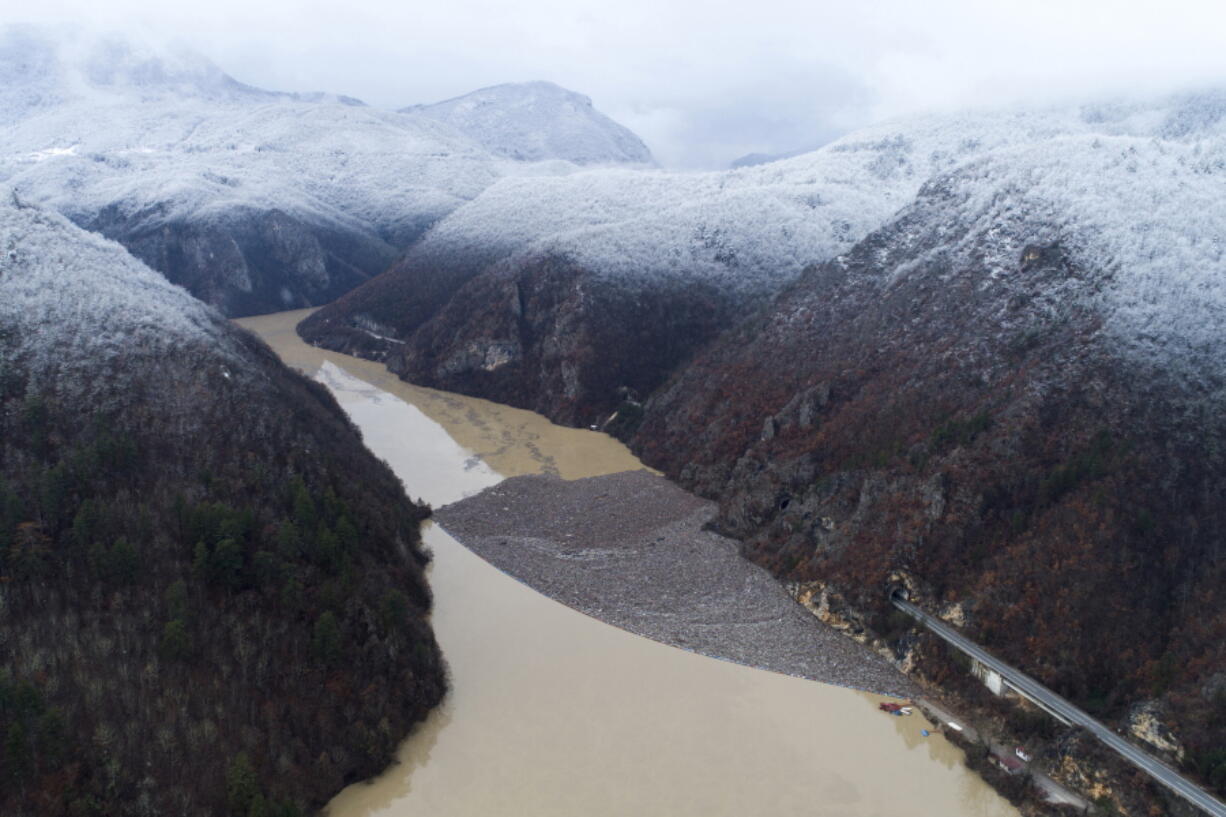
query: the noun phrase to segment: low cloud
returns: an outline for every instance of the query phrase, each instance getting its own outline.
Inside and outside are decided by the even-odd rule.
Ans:
[[[454,0],[449,4],[336,3],[319,0],[216,0],[208,4],[172,4],[143,0],[45,0],[36,7],[0,11],[0,21],[84,20],[124,31],[134,27],[185,40],[243,81],[272,89],[344,92],[385,108],[435,101],[501,82],[544,78],[592,96],[597,107],[638,131],[666,166],[712,168],[750,151],[771,153],[810,147],[867,121],[924,110],[1164,90],[1226,83],[1226,50],[1219,47],[1226,11],[1218,1],[1176,0],[1148,5],[1086,0],[1080,2],[932,0],[924,4],[895,0],[865,4],[763,0],[756,2],[625,0],[615,4],[585,0],[530,0],[512,5],[483,0]]]

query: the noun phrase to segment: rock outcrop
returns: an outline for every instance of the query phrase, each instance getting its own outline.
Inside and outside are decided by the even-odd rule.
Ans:
[[[111,204],[80,225],[121,243],[134,255],[227,316],[246,316],[325,303],[336,299],[387,267],[396,258],[396,248],[373,232],[345,228],[335,224],[313,223],[281,210],[236,209],[217,217],[166,220],[125,213],[120,207]]]
[[[605,422],[619,407],[631,412],[639,396],[655,390],[678,364],[731,320],[736,304],[716,287],[679,286],[665,279],[634,290],[597,276],[565,258],[545,257],[520,265],[496,268],[472,280],[405,343],[390,350],[388,366],[410,382],[489,398],[538,411],[559,422],[582,426]]]

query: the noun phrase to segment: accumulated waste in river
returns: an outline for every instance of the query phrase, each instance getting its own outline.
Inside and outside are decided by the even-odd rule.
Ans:
[[[435,596],[433,625],[450,667],[451,690],[444,704],[401,745],[399,762],[373,781],[351,785],[329,804],[328,817],[520,815],[559,817],[639,814],[713,817],[801,813],[823,817],[1004,817],[1018,813],[964,766],[962,755],[924,717],[881,718],[881,697],[704,657],[625,632],[547,598],[481,560],[434,524],[424,536],[435,557],[430,577]],[[361,430],[367,445],[394,468],[409,494],[438,507],[472,495],[511,476],[544,473],[574,479],[642,468],[630,452],[607,435],[555,426],[537,415],[484,401],[406,385],[380,365],[309,347],[292,330],[305,311],[240,320],[267,341],[284,360],[326,384]]]

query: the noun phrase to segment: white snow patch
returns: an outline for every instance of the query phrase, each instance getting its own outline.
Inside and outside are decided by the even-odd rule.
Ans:
[[[1059,242],[1079,268],[1095,276],[1093,281],[1080,283],[1075,294],[1103,316],[1104,330],[1122,352],[1174,370],[1191,379],[1226,374],[1226,139],[1216,135],[1193,143],[1129,136],[1077,136],[993,153],[934,182],[955,204],[945,199],[931,213],[942,222],[972,226],[967,240],[990,233],[997,224],[1023,225],[1022,234],[1035,243]],[[1005,241],[997,242],[999,256],[984,259],[1004,276],[1017,274],[1020,247]]]
[[[30,153],[26,157],[28,161],[39,162],[58,157],[67,156],[75,156],[80,145],[74,145],[66,148],[60,148],[52,147]]]

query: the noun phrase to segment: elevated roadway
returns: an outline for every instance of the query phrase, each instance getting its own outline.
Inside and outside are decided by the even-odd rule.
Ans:
[[[894,606],[916,619],[940,638],[999,675],[1009,687],[1064,722],[1083,727],[1104,744],[1165,786],[1213,817],[1226,817],[1226,805],[1161,761],[1140,749],[1088,714],[1032,678],[1000,660],[944,622],[903,599],[895,592],[890,596]]]

